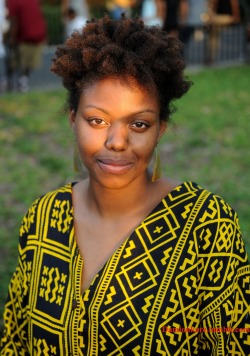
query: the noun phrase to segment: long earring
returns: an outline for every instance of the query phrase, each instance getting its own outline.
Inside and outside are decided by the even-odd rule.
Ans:
[[[158,148],[158,146],[156,146],[155,149],[155,157],[154,168],[152,178],[152,182],[154,182],[160,179],[161,177],[162,170],[161,169],[161,165],[160,156]]]
[[[81,164],[79,153],[77,141],[75,141],[74,146],[74,168],[75,172],[80,173],[82,173],[82,169]]]

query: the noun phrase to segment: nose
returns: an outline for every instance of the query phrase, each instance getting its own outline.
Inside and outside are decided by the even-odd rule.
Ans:
[[[110,150],[118,151],[122,151],[127,149],[128,145],[128,130],[125,126],[121,124],[116,124],[118,125],[111,125],[107,131],[107,138],[105,144],[106,148]]]

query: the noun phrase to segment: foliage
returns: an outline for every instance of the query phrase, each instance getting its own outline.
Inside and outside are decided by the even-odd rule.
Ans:
[[[64,38],[64,28],[61,10],[60,6],[42,5],[42,9],[45,19],[47,27],[47,37],[48,43],[49,45],[56,44],[60,44],[63,42]]]

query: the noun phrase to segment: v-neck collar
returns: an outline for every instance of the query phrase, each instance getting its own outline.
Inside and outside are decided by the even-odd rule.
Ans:
[[[101,275],[105,268],[116,253],[122,249],[126,248],[126,246],[139,228],[144,225],[149,218],[156,212],[160,210],[160,206],[163,205],[163,208],[166,208],[167,203],[170,198],[170,200],[174,199],[174,195],[177,194],[179,195],[182,190],[183,190],[186,185],[192,185],[195,189],[199,188],[197,184],[192,182],[183,182],[170,191],[166,196],[161,199],[156,205],[146,216],[134,229],[132,233],[120,244],[120,246],[115,249],[111,255],[95,275],[92,280],[88,287],[81,293],[83,295],[89,291],[91,287],[97,283],[97,278]],[[74,240],[74,247],[77,247],[78,254],[80,254],[79,249],[77,245],[75,234],[74,223],[74,213],[72,192],[73,186],[78,182],[74,182],[70,184],[70,203],[73,213],[72,225],[72,229]],[[84,264],[83,256],[79,256],[83,264]],[[188,192],[187,190],[187,194],[189,194]]]

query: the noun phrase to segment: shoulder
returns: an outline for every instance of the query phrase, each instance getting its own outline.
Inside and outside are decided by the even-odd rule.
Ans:
[[[35,206],[39,206],[45,204],[56,204],[56,202],[66,201],[71,200],[72,192],[72,188],[73,184],[71,183],[69,183],[64,186],[48,192],[42,195],[34,201],[34,202],[31,206],[31,208]]]
[[[196,226],[200,225],[204,226],[207,224],[220,224],[223,222],[232,222],[238,226],[238,219],[237,214],[231,206],[220,196],[203,188],[196,183],[192,182],[183,182],[175,187],[165,198],[170,206],[179,214],[187,219],[192,220]]]
[[[215,263],[219,263],[220,257],[229,261],[233,258],[241,262],[244,266],[248,264],[247,259],[247,254],[242,236],[237,212],[220,196],[207,190],[192,182],[184,182],[178,186],[165,197],[165,205],[170,211],[175,222],[176,232],[179,229],[181,236],[186,236],[188,241],[194,243],[200,256],[204,258],[214,258]]]
[[[204,255],[213,253],[218,256],[221,254],[229,254],[230,251],[234,251],[235,255],[241,256],[244,261],[246,258],[246,254],[240,228],[238,214],[227,201],[224,200],[221,196],[202,188],[195,183],[187,182],[182,184],[179,194],[189,196],[189,198],[182,207],[182,217],[184,216],[189,221],[185,226],[192,225],[192,236],[198,243],[200,252]]]
[[[49,219],[54,216],[58,216],[59,212],[63,213],[72,211],[72,188],[73,184],[70,183],[57,189],[46,193],[35,200],[30,206],[22,221],[20,229],[20,236],[27,234],[35,234],[37,229],[37,222],[42,223],[41,222]]]

